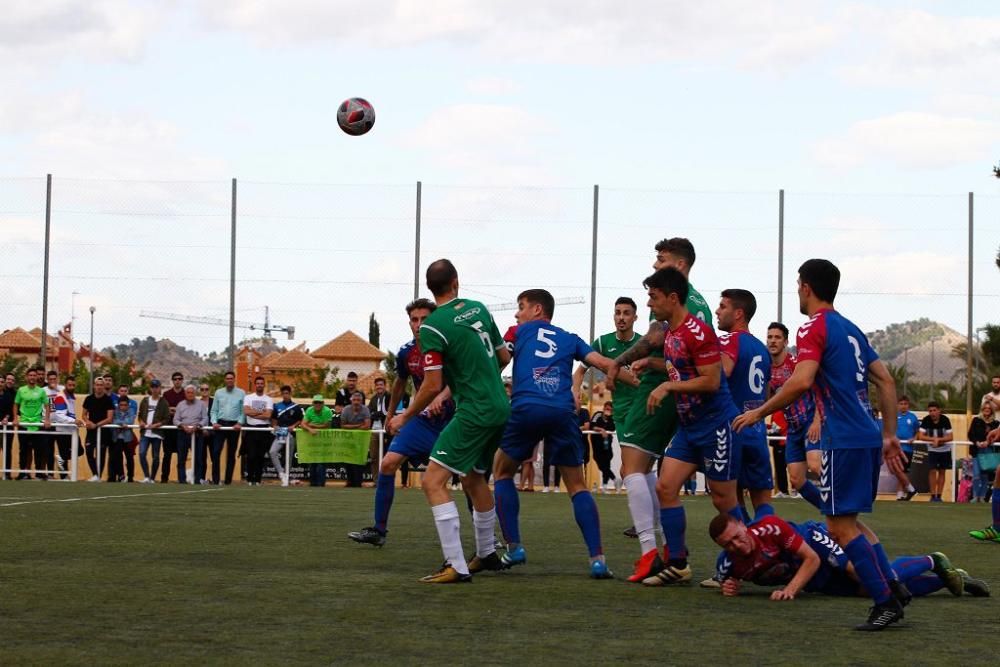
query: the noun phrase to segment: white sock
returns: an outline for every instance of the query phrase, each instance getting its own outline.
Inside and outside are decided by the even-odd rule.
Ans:
[[[656,540],[654,530],[654,517],[652,513],[652,501],[649,497],[649,488],[643,473],[633,473],[625,477],[624,482],[628,495],[628,503],[634,526],[639,538],[642,554],[656,548]]]
[[[494,526],[496,519],[495,507],[486,512],[480,512],[473,509],[473,520],[475,531],[476,553],[481,559],[495,552],[495,537]]]
[[[651,471],[645,475],[647,485],[651,498],[654,523],[654,546],[656,546],[656,536],[659,535],[660,544],[664,543],[662,527],[658,521],[660,514],[660,506],[656,489],[656,485],[658,477],[656,471]]]
[[[469,570],[463,554],[460,536],[460,516],[454,500],[431,507],[445,560],[457,571],[461,574],[468,574]]]
[[[915,488],[912,484],[908,484],[907,487],[907,492],[911,492],[915,491]]]

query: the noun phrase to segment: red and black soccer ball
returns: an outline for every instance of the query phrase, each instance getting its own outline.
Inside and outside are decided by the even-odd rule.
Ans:
[[[375,112],[373,106],[365,99],[358,97],[346,99],[339,107],[337,113],[337,120],[340,127],[347,135],[357,136],[365,134],[373,127],[375,119]]]

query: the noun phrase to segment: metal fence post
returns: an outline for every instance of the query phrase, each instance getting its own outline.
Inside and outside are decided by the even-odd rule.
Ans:
[[[414,300],[419,298],[420,276],[420,253],[421,231],[422,201],[422,182],[417,180],[416,187],[415,229],[414,269]]]
[[[47,320],[49,285],[50,231],[51,223],[51,205],[52,175],[47,173],[46,186],[45,220],[44,243],[43,278],[42,311],[42,328],[40,352],[42,367],[49,369],[46,362],[47,346]]]
[[[973,413],[973,292],[973,248],[974,226],[974,192],[968,192],[968,261],[967,312],[967,348],[966,352],[967,372],[967,416],[971,417]]]
[[[782,323],[783,309],[783,270],[784,248],[784,189],[779,189],[778,214],[778,264],[777,271],[778,275],[777,280],[777,321]]]
[[[231,193],[231,242],[230,283],[229,324],[228,351],[229,369],[235,369],[235,293],[236,259],[237,189],[237,179],[233,177]]]
[[[599,184],[594,184],[593,189],[591,270],[590,302],[589,341],[595,340],[596,330],[596,286],[597,264],[598,227],[599,217]],[[588,394],[587,399],[588,411],[592,408],[591,404],[593,396],[594,378],[594,368],[588,368],[587,375]],[[579,403],[583,403],[582,396]]]

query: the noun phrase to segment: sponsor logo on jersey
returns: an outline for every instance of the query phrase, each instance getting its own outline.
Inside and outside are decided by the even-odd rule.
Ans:
[[[532,368],[533,382],[544,394],[551,396],[559,390],[561,377],[559,369],[554,367]]]
[[[459,324],[475,317],[481,312],[481,308],[477,307],[473,307],[467,311],[460,314],[453,318],[453,323]]]

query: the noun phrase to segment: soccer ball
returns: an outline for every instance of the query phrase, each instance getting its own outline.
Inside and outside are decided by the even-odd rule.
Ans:
[[[340,127],[347,135],[358,136],[367,133],[373,126],[375,119],[375,111],[371,104],[363,98],[355,97],[345,100],[339,107],[337,113],[337,120]]]

